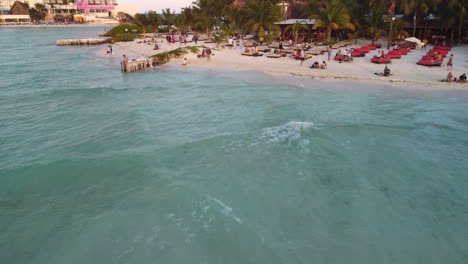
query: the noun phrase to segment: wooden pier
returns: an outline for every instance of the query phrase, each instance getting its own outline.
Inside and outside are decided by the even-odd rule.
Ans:
[[[98,45],[106,43],[110,42],[109,41],[109,39],[67,39],[63,40],[57,40],[56,44],[58,45],[56,46],[61,46],[80,45]]]

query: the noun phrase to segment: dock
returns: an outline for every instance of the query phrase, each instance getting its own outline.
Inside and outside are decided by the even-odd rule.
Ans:
[[[62,46],[81,45],[97,45],[104,44],[109,42],[109,39],[104,39],[100,38],[98,39],[71,39],[57,40],[56,44],[58,45],[56,46]]]

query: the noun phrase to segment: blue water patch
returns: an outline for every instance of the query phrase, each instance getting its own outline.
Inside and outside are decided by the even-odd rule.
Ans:
[[[468,183],[468,94],[464,91],[435,91],[403,89],[384,84],[297,79],[290,82],[273,83],[274,77],[265,78],[261,73],[234,74],[188,70],[152,69],[132,74],[121,74],[117,59],[97,57],[96,52],[105,47],[55,47],[55,40],[66,38],[93,37],[104,28],[0,29],[0,50],[7,50],[0,63],[0,221],[0,263],[368,263],[467,263]]]

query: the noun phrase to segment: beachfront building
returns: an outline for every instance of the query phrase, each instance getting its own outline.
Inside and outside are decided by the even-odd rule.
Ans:
[[[7,3],[9,6],[9,10],[6,12],[2,5],[2,9],[0,15],[0,24],[11,24],[30,23],[31,19],[29,13],[29,9],[27,5],[21,2],[17,1],[13,2],[10,6],[10,1],[2,1],[0,4],[6,3],[5,4],[5,8]]]
[[[322,28],[317,28],[315,24],[316,24],[316,19],[288,19],[281,22],[274,23],[281,28],[281,36],[285,39],[294,38],[292,31],[287,29],[291,26],[297,23],[304,25],[305,26],[299,30],[298,35],[299,39],[303,39],[303,40],[308,42],[313,41],[323,41],[325,37],[325,33]]]
[[[25,7],[23,9],[28,10],[27,7],[32,8],[36,8],[38,4],[43,6],[46,15],[44,20],[50,22],[52,21],[61,23],[76,22],[88,22],[111,23],[119,23],[116,18],[118,13],[126,13],[134,16],[139,10],[139,6],[118,5],[118,0],[24,0],[20,1],[0,0],[0,23],[28,23],[32,21],[28,14],[18,14],[13,18],[9,12],[15,5],[15,11],[21,6]]]

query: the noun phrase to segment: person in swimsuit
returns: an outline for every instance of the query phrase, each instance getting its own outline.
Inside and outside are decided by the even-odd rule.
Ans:
[[[453,76],[452,72],[449,72],[447,76],[447,82],[449,82],[449,83],[453,81]]]
[[[449,60],[447,64],[447,71],[452,71],[453,63],[453,54],[451,54]]]

